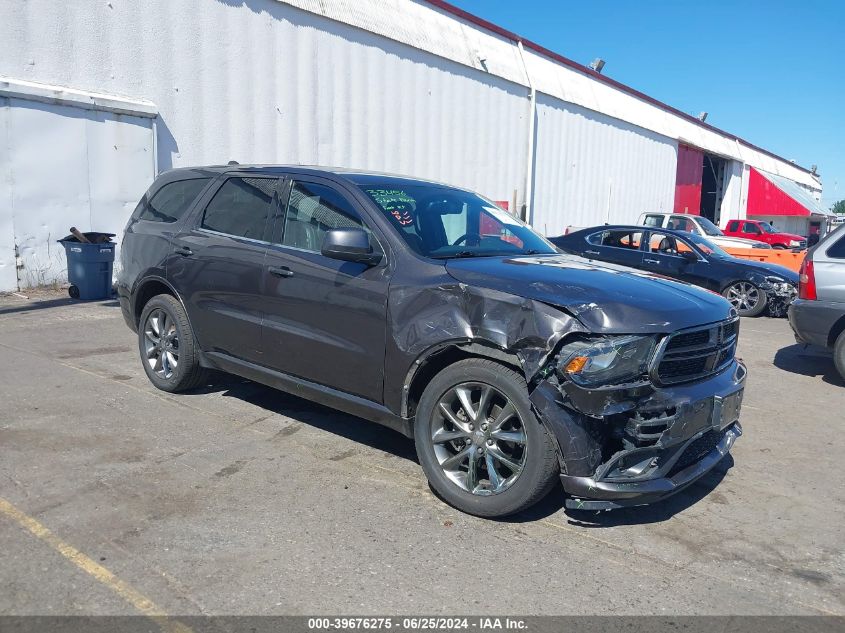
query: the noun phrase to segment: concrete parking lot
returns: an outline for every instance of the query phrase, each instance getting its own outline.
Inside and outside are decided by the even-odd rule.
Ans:
[[[154,390],[139,365],[134,335],[124,326],[116,302],[80,303],[49,293],[30,301],[10,294],[0,302],[0,614],[369,614],[433,613],[597,614],[845,614],[845,478],[842,467],[845,388],[828,356],[796,346],[786,320],[761,318],[742,321],[740,353],[750,367],[743,417],[744,434],[729,457],[703,481],[668,501],[651,507],[597,514],[564,511],[560,488],[532,511],[504,521],[479,520],[451,509],[432,495],[415,460],[413,442],[391,431],[240,379],[221,377],[206,388],[178,397]]]

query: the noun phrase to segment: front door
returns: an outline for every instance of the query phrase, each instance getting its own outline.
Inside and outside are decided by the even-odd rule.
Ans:
[[[376,267],[324,257],[320,252],[324,235],[329,229],[363,227],[369,231],[374,249],[384,252],[364,219],[366,213],[351,196],[330,180],[308,177],[290,182],[287,206],[276,221],[264,268],[264,322],[262,338],[267,365],[274,369],[378,402],[382,399],[384,358],[387,327],[388,265],[385,257]]]
[[[713,285],[708,274],[710,265],[688,241],[678,236],[660,232],[652,231],[649,236],[643,256],[643,265],[644,269],[700,286],[709,288]],[[690,253],[695,255],[696,259],[691,258]]]
[[[269,178],[232,176],[226,179],[197,211],[183,231],[175,235],[172,241],[173,252],[167,264],[167,277],[183,299],[195,336],[204,352],[219,352],[253,362],[261,362],[261,333],[263,277],[269,222],[278,206],[278,178]]]

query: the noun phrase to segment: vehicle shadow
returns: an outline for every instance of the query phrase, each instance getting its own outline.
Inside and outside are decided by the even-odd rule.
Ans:
[[[114,299],[110,299],[90,301],[83,301],[66,297],[54,299],[31,301],[18,305],[4,306],[0,308],[0,316],[8,314],[32,312],[34,311],[72,305],[96,305],[106,307],[119,307],[119,302]]]
[[[663,522],[699,502],[714,490],[724,478],[729,469],[734,465],[733,457],[729,454],[704,476],[686,488],[666,499],[646,506],[639,506],[608,511],[585,511],[565,508],[563,491],[558,487],[538,504],[519,514],[503,519],[501,521],[518,523],[542,520],[562,510],[568,518],[566,522],[573,526],[589,528],[603,528],[630,525],[637,525]]]
[[[773,363],[778,368],[788,372],[811,377],[820,377],[826,383],[838,386],[845,386],[845,380],[839,375],[831,354],[825,350],[818,348],[808,347],[801,344],[794,344],[777,350]]]
[[[215,371],[209,383],[189,392],[193,394],[219,393],[225,397],[236,398],[271,412],[399,457],[418,464],[414,442],[397,432],[382,426],[278,390],[244,379]],[[717,487],[734,463],[732,456],[728,455],[707,474],[690,486],[665,500],[651,505],[601,512],[573,510],[564,508],[565,494],[558,482],[544,499],[527,510],[511,516],[493,520],[505,523],[525,523],[543,520],[563,510],[572,526],[595,528],[654,523],[665,521],[703,499]],[[440,499],[439,493],[430,488],[432,493]]]
[[[221,393],[222,396],[236,398],[271,412],[334,434],[381,451],[418,463],[413,441],[400,433],[388,428],[261,384],[220,372],[214,372],[211,382],[189,392],[194,394],[213,393]]]

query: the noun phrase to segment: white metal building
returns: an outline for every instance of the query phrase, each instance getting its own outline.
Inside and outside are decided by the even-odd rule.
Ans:
[[[0,291],[64,279],[64,251],[54,242],[68,233],[69,226],[119,233],[140,196],[157,172],[171,167],[237,161],[348,166],[420,176],[472,188],[526,215],[543,234],[559,234],[569,225],[634,221],[643,211],[674,210],[708,214],[718,222],[746,215],[750,171],[791,183],[817,202],[822,187],[815,174],[438,0],[6,0],[0,4]]]

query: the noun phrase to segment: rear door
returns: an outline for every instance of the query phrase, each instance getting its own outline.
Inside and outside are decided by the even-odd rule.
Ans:
[[[728,222],[724,231],[725,234],[730,236],[743,237],[743,236],[740,230],[741,226],[741,220],[732,220]]]
[[[820,300],[840,303],[845,311],[845,227],[840,227],[837,231],[823,242],[813,253],[812,258],[818,296]]]
[[[666,216],[662,214],[645,214],[643,221],[640,223],[646,226],[660,228],[664,226],[664,221],[666,220]]]
[[[276,220],[264,267],[264,322],[262,338],[267,367],[378,402],[382,400],[385,345],[387,332],[388,260],[377,235],[366,221],[366,211],[356,198],[342,186],[329,179],[297,176],[288,183],[285,209]],[[329,229],[362,227],[369,232],[373,248],[385,254],[381,262],[375,266],[327,258],[320,253],[324,236]]]
[[[643,254],[639,248],[645,232],[634,229],[604,229],[588,235],[586,239],[587,245],[583,255],[588,257],[632,267],[641,268]]]
[[[701,233],[696,223],[690,216],[678,215],[673,215],[670,219],[670,223],[667,228],[678,230],[700,235]]]
[[[279,178],[247,175],[230,175],[216,188],[207,193],[184,230],[173,237],[172,252],[167,267],[167,277],[183,299],[195,335],[202,349],[207,352],[221,352],[247,361],[260,362],[262,357],[260,349],[264,264],[270,221],[278,206]]]

